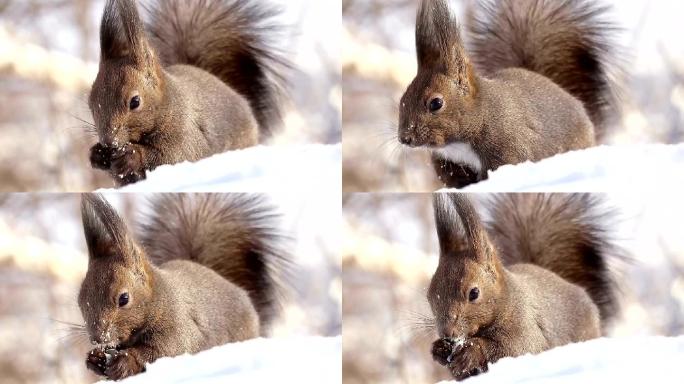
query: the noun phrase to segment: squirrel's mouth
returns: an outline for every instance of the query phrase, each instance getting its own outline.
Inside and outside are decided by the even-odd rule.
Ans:
[[[465,343],[465,337],[461,336],[456,338],[444,338],[442,339],[445,344],[449,346],[450,350],[448,355],[446,358],[447,363],[451,363],[457,354]]]
[[[138,329],[134,329],[126,340],[122,340],[117,343],[110,343],[100,344],[96,346],[103,351],[111,351],[111,352],[124,350],[140,344],[143,340],[146,333],[146,330],[142,328]]]
[[[147,330],[144,328],[139,328],[133,330],[127,340],[121,341],[116,347],[117,351],[118,350],[126,349],[137,345],[143,342],[144,339],[147,334]]]

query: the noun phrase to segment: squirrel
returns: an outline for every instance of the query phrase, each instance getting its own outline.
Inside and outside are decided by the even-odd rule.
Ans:
[[[415,148],[425,148],[431,151],[433,167],[442,183],[449,188],[460,188],[487,178],[487,172],[503,165],[543,159],[560,153],[592,147],[602,137],[605,125],[618,103],[615,75],[619,69],[614,65],[617,58],[611,38],[612,25],[604,19],[607,8],[586,0],[482,0],[469,13],[470,50],[466,51],[457,22],[451,13],[447,0],[422,0],[417,13],[415,36],[418,67],[417,74],[401,98],[398,133],[400,144]]]
[[[620,256],[621,251],[608,237],[604,222],[612,213],[598,208],[601,201],[597,196],[586,194],[511,194],[494,197],[489,222],[483,222],[466,195],[455,193],[439,193],[434,196],[433,205],[440,252],[438,267],[431,280],[427,295],[440,339],[433,343],[431,353],[434,360],[447,367],[455,379],[461,380],[488,370],[488,364],[504,357],[513,357],[529,353],[535,354],[558,346],[600,337],[603,331],[618,311],[617,287],[609,264],[611,256]]]
[[[215,346],[265,336],[277,312],[285,289],[284,282],[290,259],[279,243],[283,237],[272,223],[278,217],[259,195],[231,194],[201,194],[197,195],[171,194],[156,197],[152,205],[153,215],[142,225],[136,237],[110,204],[98,194],[86,194],[82,196],[81,213],[89,257],[88,269],[81,286],[78,301],[90,340],[95,346],[86,357],[86,368],[111,380],[119,380],[144,371],[145,365],[161,357],[199,352]]]
[[[193,1],[177,0],[157,1],[146,6],[150,22],[143,24],[134,0],[107,0],[101,22],[100,33],[101,56],[98,73],[88,99],[99,141],[90,150],[90,161],[93,168],[108,171],[119,185],[134,183],[146,177],[146,172],[160,165],[197,160],[217,153],[254,146],[269,137],[275,127],[282,123],[280,101],[282,97],[283,71],[291,66],[268,41],[269,37],[280,29],[270,20],[279,14],[278,9],[250,0],[233,0]]]

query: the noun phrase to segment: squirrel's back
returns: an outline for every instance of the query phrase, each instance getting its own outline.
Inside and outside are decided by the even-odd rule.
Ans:
[[[147,7],[150,19],[147,28],[151,42],[164,65],[186,64],[198,67],[216,76],[247,99],[256,118],[262,139],[268,137],[281,121],[281,108],[283,73],[290,65],[280,54],[278,49],[268,40],[280,30],[272,21],[280,10],[261,1],[243,0],[171,0],[163,1],[157,0]]]
[[[615,315],[618,307],[615,286],[609,263],[609,259],[620,254],[619,248],[611,243],[606,225],[611,218],[611,212],[601,209],[599,196],[587,194],[505,194],[495,196],[490,212],[491,216],[488,226],[490,236],[500,250],[499,254],[506,266],[522,263],[530,263],[551,271],[568,281],[585,289],[599,309],[603,325]]]
[[[615,80],[615,46],[611,40],[611,34],[616,28],[604,19],[607,8],[596,1],[582,0],[482,0],[469,13],[469,21],[470,53],[475,65],[483,74],[491,76],[502,69],[520,67],[540,74],[550,79],[581,101],[595,126],[597,137],[601,138],[607,120],[613,114],[617,104]]]
[[[283,281],[288,263],[285,251],[281,249],[283,237],[274,224],[277,214],[259,195],[245,194],[200,194],[193,196],[182,194],[163,194],[153,200],[151,209],[154,213],[141,226],[140,240],[150,260],[157,265],[173,260],[189,260],[208,267],[246,291],[258,313],[262,332],[267,330],[278,309],[280,299],[283,295]]]

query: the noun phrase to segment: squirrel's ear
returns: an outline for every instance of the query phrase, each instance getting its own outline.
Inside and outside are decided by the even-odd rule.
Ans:
[[[146,64],[150,56],[148,50],[148,46],[145,35],[144,25],[138,11],[135,0],[119,0],[118,3],[119,12],[122,22],[124,34],[131,49],[131,56],[136,63],[142,64]]]
[[[465,248],[465,240],[462,235],[458,216],[452,207],[448,194],[444,193],[435,193],[433,196],[433,206],[435,221],[440,249],[442,255],[451,254]]]
[[[460,34],[459,26],[449,7],[447,0],[422,0],[417,14],[415,36],[419,71],[423,69],[440,71],[454,78],[463,88],[471,85],[473,74],[472,66],[469,61]]]
[[[144,25],[137,9],[135,0],[107,0],[101,23],[100,32],[100,38],[101,50],[103,59],[113,59],[125,57],[130,57],[137,64],[146,64],[149,57],[148,46],[145,36]]]
[[[436,225],[440,246],[441,253],[444,255],[452,253],[457,253],[469,256],[479,261],[486,261],[490,258],[491,247],[487,233],[476,211],[466,195],[459,193],[436,193],[433,198],[433,204]]]
[[[464,234],[470,250],[470,254],[476,259],[483,262],[490,259],[493,248],[491,244],[486,230],[483,223],[472,204],[466,195],[457,193],[451,193],[449,197],[460,219]]]
[[[116,0],[107,0],[104,10],[100,26],[100,43],[102,60],[109,60],[128,56],[130,53],[130,47],[126,39],[122,30],[122,24],[116,6]]]
[[[81,212],[84,232],[90,259],[107,258],[119,258],[124,262],[138,262],[138,256],[127,229],[126,225],[110,204],[99,194],[83,194],[81,202]]]

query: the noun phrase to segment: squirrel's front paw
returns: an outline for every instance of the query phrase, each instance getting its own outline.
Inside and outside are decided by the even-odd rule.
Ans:
[[[111,160],[114,153],[117,150],[111,147],[106,147],[99,143],[98,143],[91,147],[89,156],[90,162],[92,167],[96,169],[106,170],[110,170],[111,166]]]
[[[449,339],[442,338],[435,341],[432,345],[431,353],[434,360],[440,364],[446,366],[450,362],[453,351],[455,346],[453,341]]]
[[[86,367],[98,375],[104,376],[107,363],[107,357],[104,350],[101,348],[97,348],[92,350],[87,354],[86,361]]]
[[[463,380],[471,376],[475,376],[488,370],[488,362],[484,350],[479,342],[470,340],[468,340],[462,345],[457,347],[457,350],[453,354],[453,358],[451,362],[449,362],[448,366],[453,376],[457,380]]]
[[[131,145],[127,145],[116,153],[112,158],[110,171],[113,177],[117,180],[118,184],[122,186],[136,182],[145,179],[146,175],[143,161],[142,152]]]
[[[140,373],[144,371],[144,366],[136,360],[131,352],[124,350],[114,354],[104,370],[104,375],[110,380],[121,380],[130,376]]]

